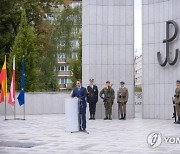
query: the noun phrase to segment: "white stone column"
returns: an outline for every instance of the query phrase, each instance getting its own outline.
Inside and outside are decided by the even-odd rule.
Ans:
[[[89,78],[94,78],[95,82],[99,89],[99,91],[104,87],[107,80],[110,80],[113,85],[114,90],[116,96],[120,81],[125,81],[126,85],[129,90],[129,100],[127,106],[127,117],[134,117],[134,51],[134,17],[133,19],[134,11],[134,0],[83,0],[82,3],[83,10],[82,13],[83,18],[82,21],[83,51],[82,55],[83,71],[83,85],[86,86],[89,84]],[[99,97],[99,101],[97,105],[97,118],[104,118],[104,106],[102,101]],[[118,113],[116,99],[113,106],[113,118],[117,117]]]
[[[172,98],[174,95],[176,84],[176,80],[180,78],[180,66],[179,62],[173,66],[171,66],[168,64],[164,67],[160,66],[157,59],[157,52],[161,51],[162,58],[165,58],[165,43],[162,42],[166,37],[166,21],[170,20],[174,20],[178,25],[180,31],[180,0],[153,0],[155,1],[149,0],[143,0],[143,5],[142,9],[143,13],[143,68],[143,118],[171,119],[173,111]],[[170,43],[170,54],[172,61],[175,56],[175,49],[180,49],[180,44],[179,33],[177,37],[173,42]],[[174,33],[174,29],[172,25],[170,28],[170,37]]]

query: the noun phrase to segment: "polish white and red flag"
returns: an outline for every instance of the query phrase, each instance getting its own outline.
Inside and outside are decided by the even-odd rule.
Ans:
[[[14,105],[15,103],[15,55],[13,58],[13,65],[12,78],[11,82],[10,91],[8,102],[9,104]]]

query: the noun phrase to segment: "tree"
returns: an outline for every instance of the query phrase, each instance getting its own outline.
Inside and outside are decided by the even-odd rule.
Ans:
[[[72,59],[70,63],[70,67],[72,72],[72,78],[71,76],[72,84],[73,88],[76,84],[76,81],[79,79],[83,80],[82,79],[82,38],[81,36],[79,40],[80,44],[78,50],[78,55],[77,59]]]
[[[56,43],[57,48],[55,49],[57,53],[65,53],[69,63],[71,71],[72,71],[72,77],[69,78],[72,80],[72,86],[74,86],[77,79],[82,79],[82,38],[81,34],[82,24],[82,6],[78,6],[74,8],[70,7],[71,6],[66,6],[59,15],[56,16],[54,24],[55,29],[53,34],[52,35],[53,41],[55,45]],[[77,52],[78,54],[77,59],[72,59],[72,54],[73,52]],[[78,41],[79,46],[77,49],[77,43],[74,47],[73,43],[77,42]]]
[[[55,22],[53,23],[55,28],[54,33],[52,34],[54,39],[53,40],[54,44],[58,45],[57,46],[57,50],[56,48],[57,53],[66,53],[66,54],[70,59],[71,57],[72,51],[74,50],[72,45],[73,41],[79,40],[80,32],[81,34],[82,16],[82,6],[78,6],[74,8],[70,7],[71,6],[66,6],[60,14],[55,18]]]
[[[55,70],[56,62],[56,52],[55,48],[56,48],[52,41],[51,34],[49,34],[48,37],[44,38],[44,39],[48,43],[44,44],[44,48],[47,48],[44,51],[43,56],[39,57],[42,59],[39,62],[39,67],[40,73],[38,77],[38,81],[40,84],[39,91],[57,91],[58,89],[58,84],[57,75]]]
[[[37,42],[38,46],[41,47],[44,40],[41,39],[45,38],[40,35],[48,35],[50,30],[46,27],[48,15],[53,11],[51,10],[63,4],[67,5],[73,0],[33,0],[29,1],[25,0],[1,0],[0,11],[0,61],[0,65],[4,64],[3,63],[4,56],[5,54],[8,56],[14,42],[15,38],[18,33],[18,29],[20,22],[21,18],[21,12],[23,8],[26,12],[27,18],[27,22],[32,25],[35,29],[36,34],[38,35]],[[43,55],[43,51],[40,47],[40,51]]]
[[[14,42],[19,30],[19,26],[21,19],[21,13],[23,9],[25,10],[27,19],[27,23],[33,27],[33,31],[36,36],[36,48],[38,45],[37,55],[41,55],[41,60],[37,60],[37,64],[35,74],[39,74],[36,77],[36,86],[32,89],[39,91],[49,90],[56,89],[55,83],[57,85],[54,69],[55,58],[54,55],[53,45],[49,37],[52,32],[53,28],[48,19],[49,15],[53,10],[61,5],[68,5],[72,0],[33,0],[29,1],[23,0],[15,0],[11,1],[5,0],[1,0],[0,11],[0,67],[3,63],[5,54],[9,59],[9,55],[12,50]],[[13,51],[9,60],[9,68],[11,69],[11,62]],[[18,78],[21,73],[20,73],[19,68],[16,72]],[[44,78],[50,80],[41,80]],[[20,56],[16,58],[21,58]],[[16,86],[19,88],[19,85]],[[11,75],[11,70],[10,72]]]
[[[37,90],[39,85],[37,81],[37,77],[39,73],[37,68],[38,60],[39,62],[38,56],[39,58],[38,52],[38,48],[36,43],[37,39],[37,36],[33,27],[28,25],[25,10],[22,10],[21,19],[17,36],[16,36],[14,44],[11,51],[9,59],[9,63],[8,67],[10,71],[10,75],[11,74],[12,66],[12,61],[14,54],[16,57],[16,84],[17,90],[20,90],[21,71],[22,61],[23,56],[25,57],[26,71],[26,91],[35,91]]]

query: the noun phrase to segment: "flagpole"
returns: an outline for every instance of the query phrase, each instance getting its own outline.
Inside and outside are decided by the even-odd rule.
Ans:
[[[5,93],[4,91],[5,104],[5,120],[7,120],[6,115],[6,110],[7,106],[6,102],[7,102],[6,98],[7,92],[7,72],[6,73],[5,86],[5,91],[4,89]],[[5,56],[5,68],[6,66],[6,54]],[[5,69],[7,70],[7,68]]]
[[[6,96],[5,99],[5,120],[7,120],[6,117]]]
[[[25,89],[23,89],[24,90],[24,120],[25,120]],[[24,55],[23,55],[23,60],[24,60]],[[25,76],[25,74],[23,74]],[[25,88],[24,86],[23,88]],[[26,65],[24,64],[24,65]],[[24,61],[23,62],[24,62]],[[24,67],[25,67],[25,66]],[[25,73],[25,72],[24,72]]]
[[[5,98],[5,120],[7,120],[6,115],[6,110],[7,106],[6,102],[7,102],[6,96],[7,92],[6,90],[7,86],[6,82],[5,84],[5,96],[4,94]],[[4,81],[7,82],[7,79]]]
[[[22,120],[25,120],[25,102],[23,106],[24,108],[24,119]]]
[[[23,105],[23,109],[24,109],[23,113],[23,117],[22,120],[25,120],[25,93],[24,89],[25,85],[25,67],[24,56],[23,54],[22,66],[22,70],[21,85],[21,90],[17,98],[20,106]]]
[[[16,104],[16,101],[14,101],[14,121],[16,118],[16,106],[15,108]]]
[[[13,77],[14,83],[14,89],[13,93],[14,97],[14,121],[16,118],[16,81],[15,76],[16,78],[15,72],[16,68],[15,70],[15,56],[14,54],[13,61],[13,67],[14,79]]]

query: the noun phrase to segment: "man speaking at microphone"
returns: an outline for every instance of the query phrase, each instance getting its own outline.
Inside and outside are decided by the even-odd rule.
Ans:
[[[87,108],[86,99],[87,95],[86,88],[82,87],[82,82],[81,80],[77,80],[76,85],[77,86],[73,89],[72,96],[73,97],[77,97],[79,100],[79,117],[80,131],[87,132],[86,129],[86,106]]]

